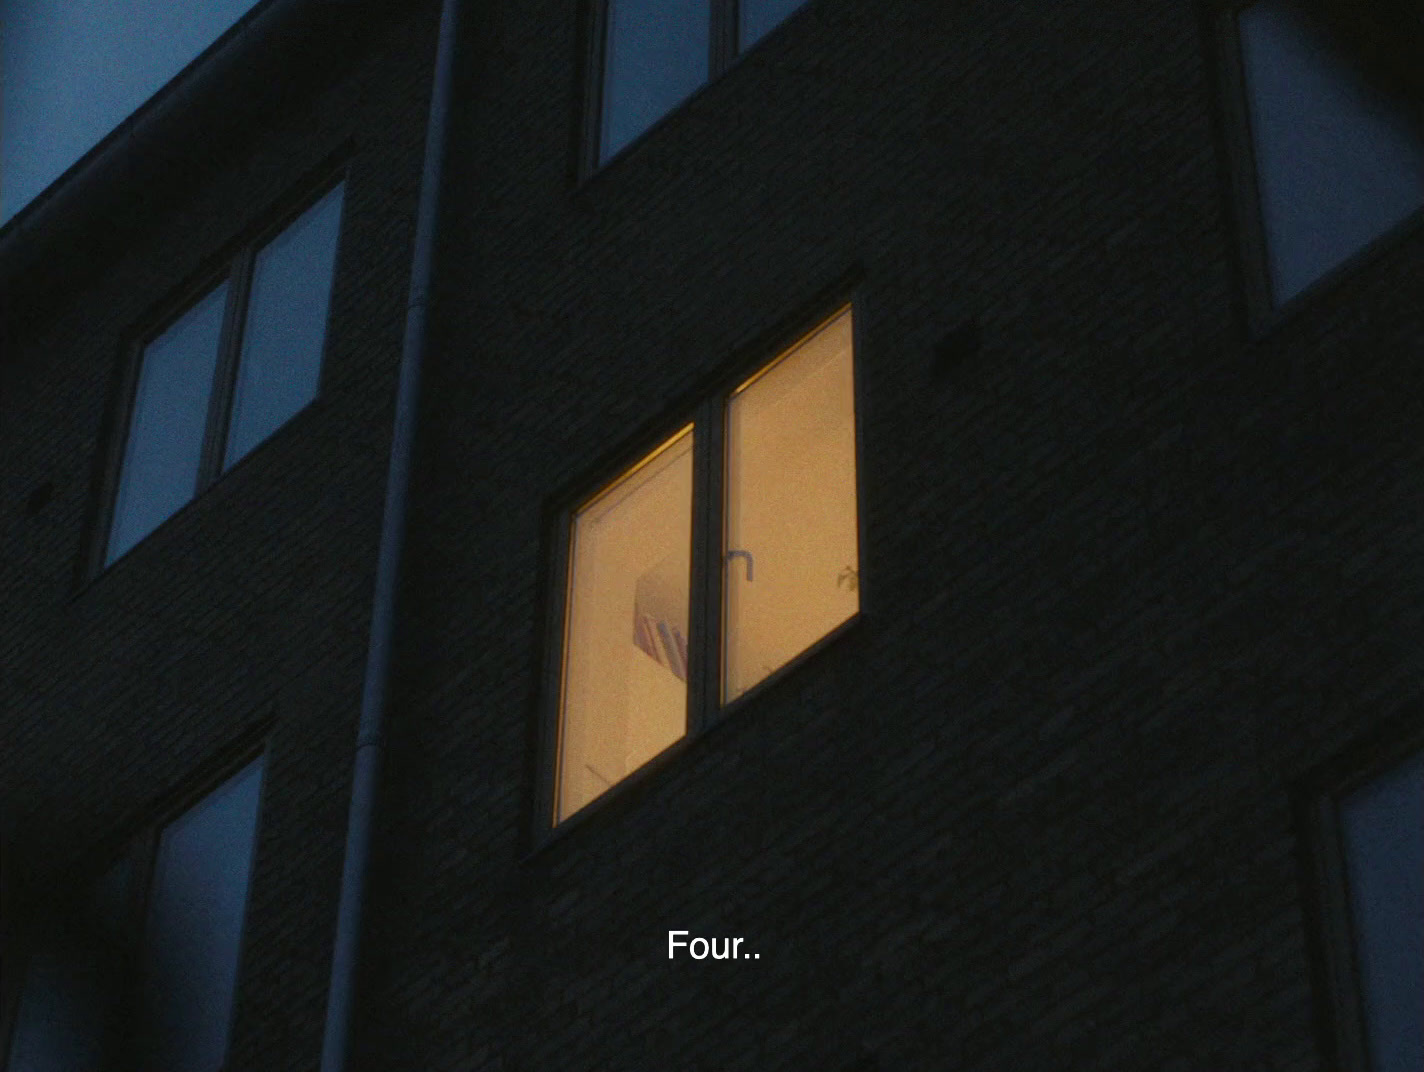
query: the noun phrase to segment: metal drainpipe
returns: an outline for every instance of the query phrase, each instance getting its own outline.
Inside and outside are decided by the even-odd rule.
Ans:
[[[395,611],[407,516],[408,494],[427,329],[427,311],[432,280],[441,183],[446,147],[460,0],[443,0],[427,130],[389,467],[373,601],[373,610],[352,780],[352,790],[320,1072],[346,1072],[350,1047],[370,855],[383,746],[383,730],[392,656]]]

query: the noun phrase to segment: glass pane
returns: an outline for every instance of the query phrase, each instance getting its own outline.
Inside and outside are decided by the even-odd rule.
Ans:
[[[263,764],[258,759],[163,830],[157,852],[145,939],[143,1067],[154,1072],[217,1072],[224,1062],[252,859]]]
[[[225,468],[232,465],[315,397],[319,379],[344,189],[339,185],[261,250],[256,256],[225,456]]]
[[[135,395],[106,559],[111,563],[189,501],[195,494],[228,289],[226,283],[218,286],[145,348]]]
[[[734,699],[813,644],[859,610],[854,398],[851,315],[848,309],[732,395],[727,411],[723,702]]]
[[[1287,0],[1263,0],[1240,12],[1239,30],[1262,213],[1274,302],[1281,304],[1424,205],[1424,144],[1400,107],[1372,89],[1321,40]]]
[[[739,0],[739,49],[744,50],[749,48],[783,21],[803,4],[806,0]]]
[[[692,431],[689,426],[574,516],[561,711],[557,819],[563,820],[684,735],[686,729],[689,585],[692,493]]]
[[[600,161],[606,160],[686,98],[707,79],[710,38],[710,0],[609,0],[605,59]]]
[[[1424,753],[1348,796],[1341,805],[1348,885],[1367,1036],[1373,1072],[1415,1072],[1424,1067]]]
[[[42,942],[29,960],[11,1039],[8,1072],[97,1072],[103,1067],[105,1033],[115,997],[116,973],[121,962],[122,923],[128,894],[129,867],[123,861],[100,880],[89,903],[77,911],[50,919]]]

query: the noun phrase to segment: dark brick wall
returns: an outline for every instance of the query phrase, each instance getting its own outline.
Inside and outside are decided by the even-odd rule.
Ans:
[[[178,196],[148,229],[4,353],[0,449],[0,777],[6,878],[19,900],[46,899],[75,872],[102,866],[120,843],[244,735],[270,728],[260,836],[229,1069],[313,1068],[319,1051],[359,697],[429,92],[438,4],[387,5],[380,26],[332,81],[286,102],[278,120],[241,145],[213,147],[242,161]],[[117,368],[130,333],[233,244],[258,229],[333,156],[348,162],[346,214],[334,291],[322,397],[110,569],[76,586],[76,565],[86,556],[96,453],[106,450]],[[33,490],[48,485],[53,497],[36,513],[27,508]]]
[[[888,1068],[1318,1069],[1324,1058],[1292,788],[1314,766],[1417,704],[1420,688],[1420,290],[1424,264],[1417,235],[1343,281],[1256,343],[1246,332],[1209,17],[1191,4],[941,5],[817,0],[628,153],[575,189],[569,175],[580,41],[567,4],[503,4],[466,69],[452,162],[438,339],[424,410],[399,700],[395,705],[367,1045],[370,1068],[842,1068],[866,1051]],[[859,268],[864,617],[858,628],[566,836],[528,856],[550,497],[662,419],[752,341],[801,316],[825,286]],[[750,963],[667,962],[664,936],[672,928],[743,937],[762,957]],[[982,328],[980,352],[939,373],[932,354],[946,332],[973,317]]]
[[[357,1067],[433,1070],[927,1068],[1317,1069],[1327,1066],[1294,792],[1302,777],[1353,743],[1418,718],[1421,498],[1420,238],[1400,242],[1255,342],[1247,334],[1208,17],[1192,4],[946,5],[816,0],[626,154],[578,186],[571,179],[581,40],[571,4],[468,2],[420,441]],[[152,805],[243,732],[271,719],[272,743],[232,1068],[313,1067],[319,1042],[434,27],[430,3],[399,20],[352,72],[254,140],[246,167],[202,186],[8,359],[0,449],[0,766],[8,871],[32,888],[138,823]],[[843,637],[554,842],[530,851],[550,503],[637,436],[670,421],[753,343],[789,328],[848,273],[858,277],[863,619]],[[356,141],[324,399],[102,578],[74,592],[92,463],[123,333],[344,140]],[[666,960],[667,929],[744,937],[753,962]],[[948,367],[934,359],[944,334],[974,320],[983,344]],[[31,518],[26,497],[48,481],[54,498]]]

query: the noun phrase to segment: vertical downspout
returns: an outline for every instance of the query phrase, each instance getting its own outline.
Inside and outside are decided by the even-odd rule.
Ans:
[[[440,203],[440,191],[446,148],[460,0],[443,0],[427,128],[389,465],[375,583],[371,626],[353,770],[350,806],[320,1072],[343,1072],[347,1069],[360,959],[363,917],[383,746],[383,732],[393,648],[396,602],[407,519],[409,485],[414,446]]]

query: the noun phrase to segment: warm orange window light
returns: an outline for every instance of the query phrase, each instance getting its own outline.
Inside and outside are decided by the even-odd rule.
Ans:
[[[740,387],[729,400],[726,415],[725,533],[723,562],[724,616],[722,702],[737,698],[859,611],[859,578],[852,319],[848,308]]]
[[[688,425],[573,514],[559,729],[556,817],[561,822],[685,734],[687,717],[687,652],[693,480],[692,427]]]

